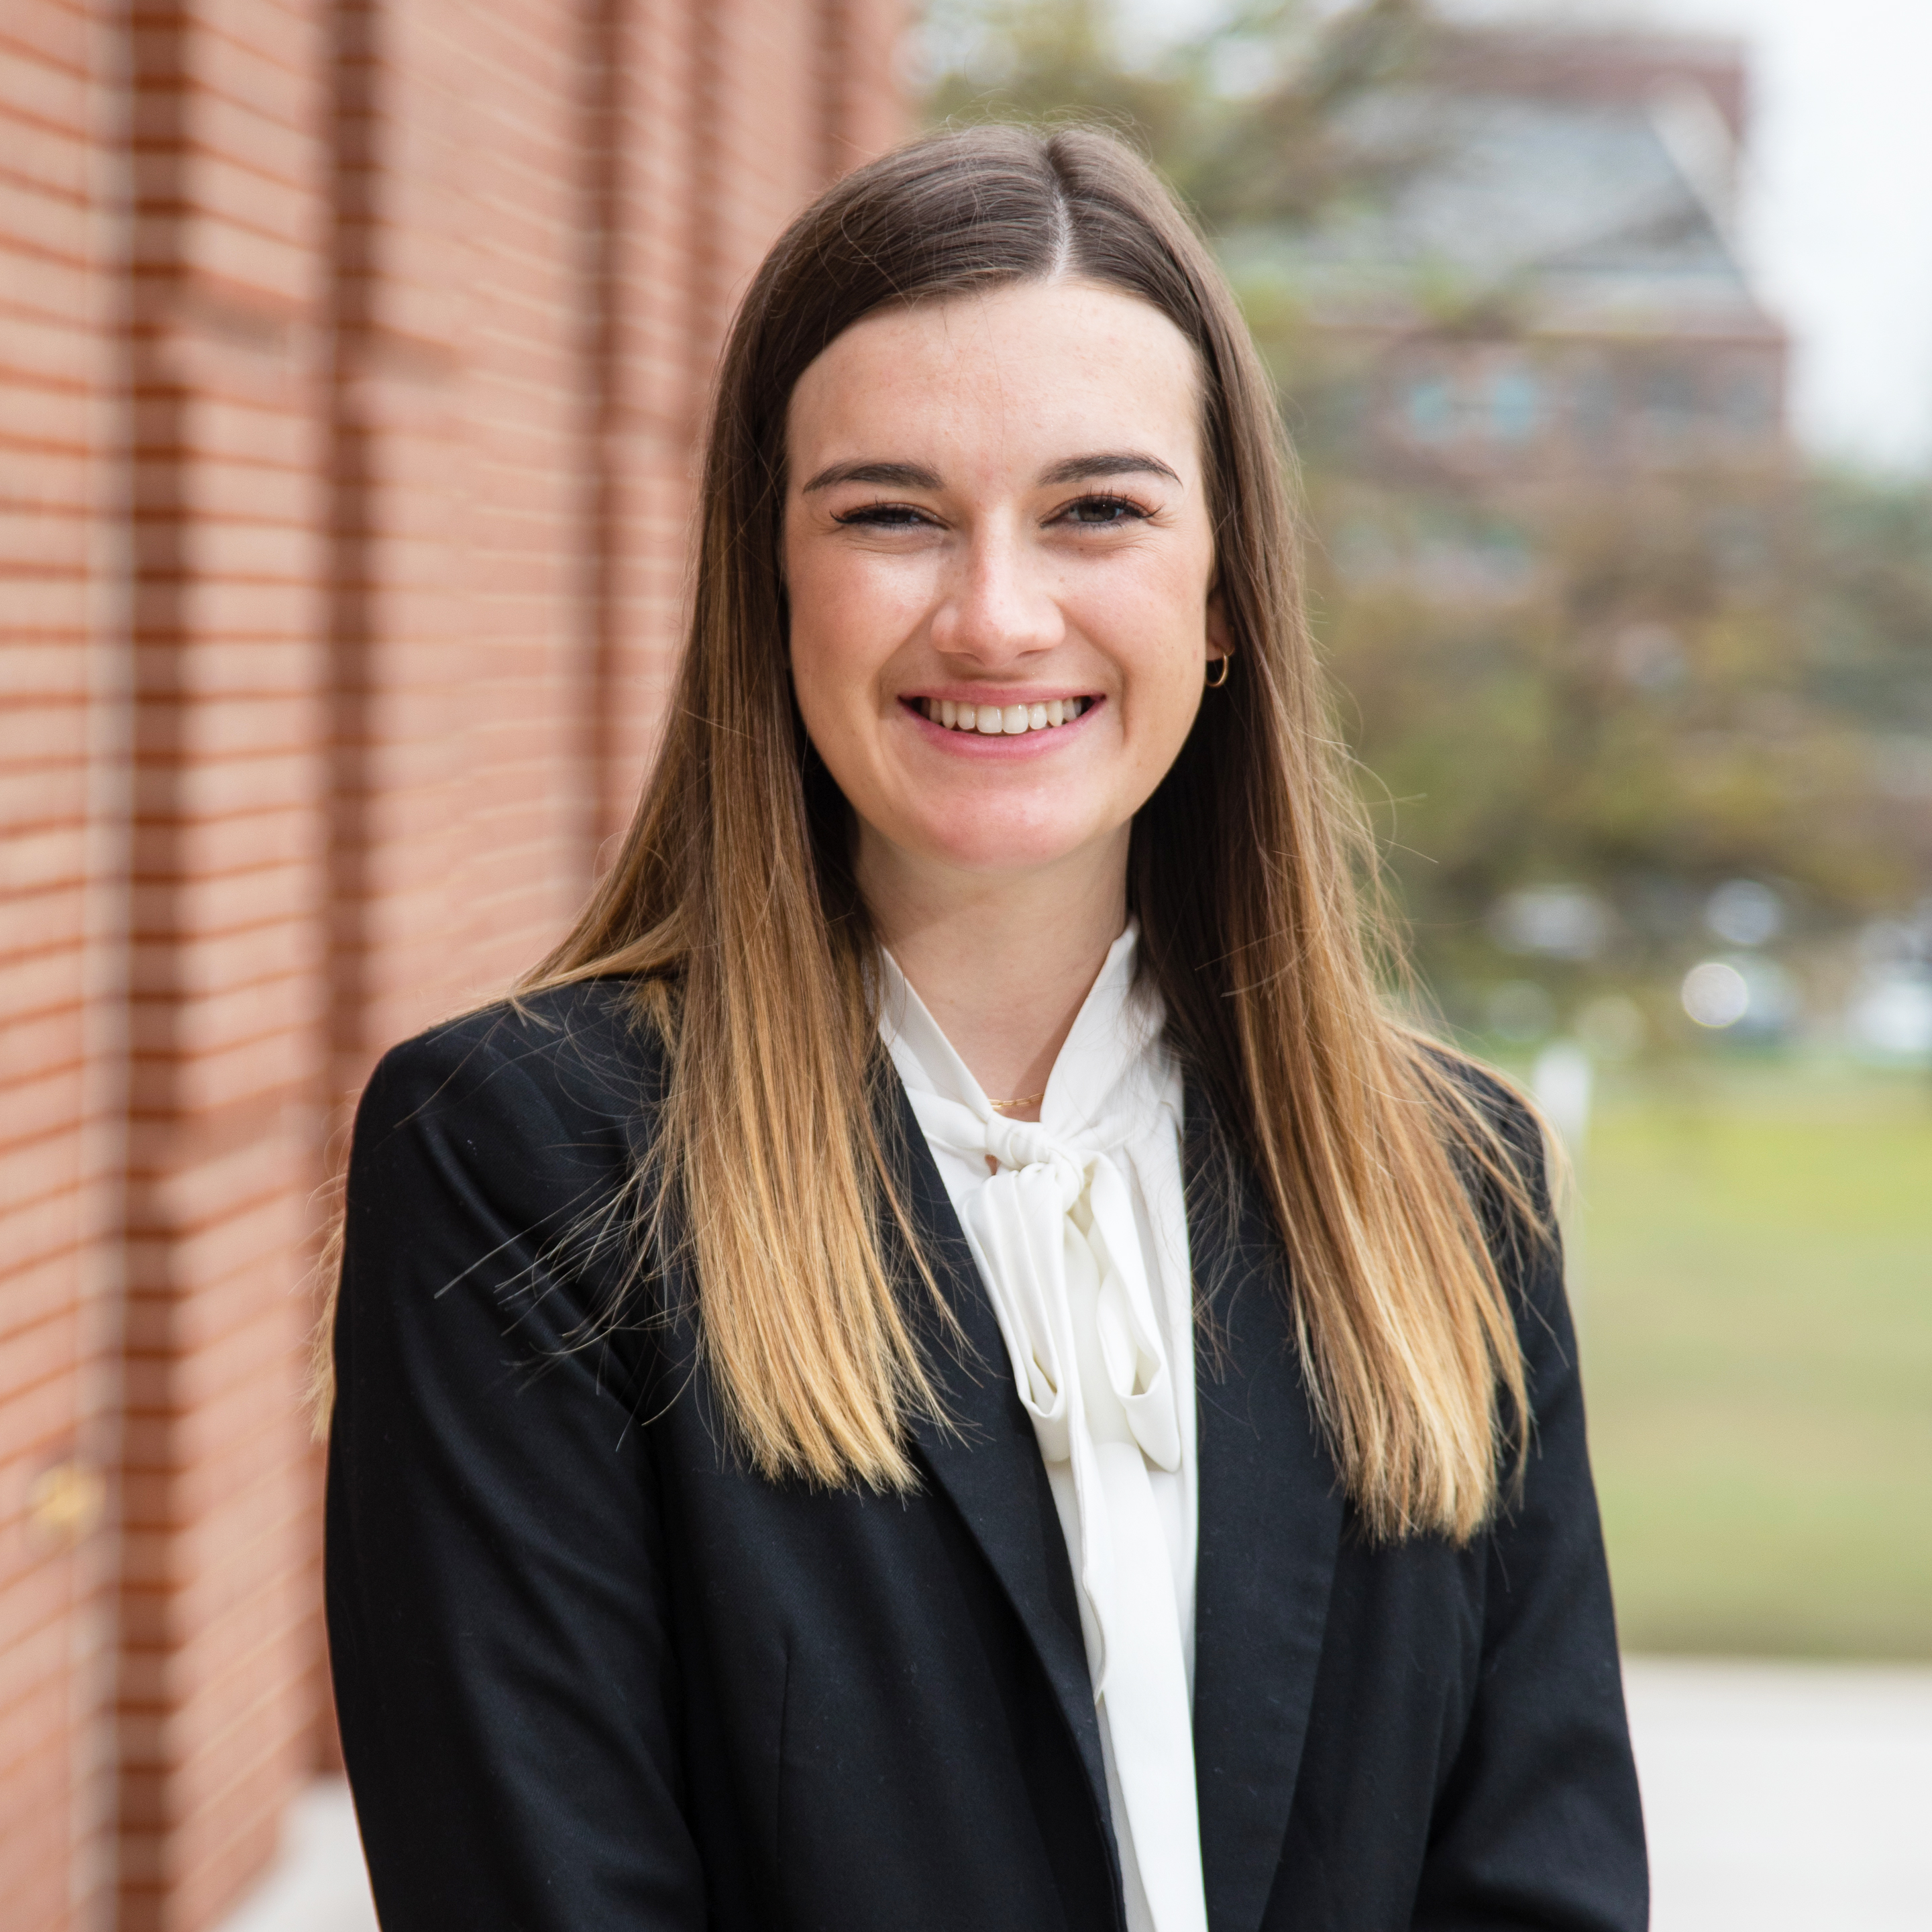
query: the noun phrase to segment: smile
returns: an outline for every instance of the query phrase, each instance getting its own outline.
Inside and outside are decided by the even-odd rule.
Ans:
[[[1030,704],[980,705],[929,698],[908,700],[930,722],[950,730],[988,736],[1015,736],[1058,728],[1079,717],[1093,700],[1078,697]]]

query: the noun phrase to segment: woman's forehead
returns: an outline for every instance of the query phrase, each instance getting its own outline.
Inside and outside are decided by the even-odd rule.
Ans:
[[[1162,314],[1138,296],[1087,280],[1024,284],[874,312],[843,333],[805,371],[792,393],[787,436],[796,473],[808,474],[848,453],[829,446],[851,441],[921,440],[982,458],[999,448],[1024,461],[1069,439],[1083,447],[1155,442],[1172,466],[1198,464],[1199,361],[1187,339]]]

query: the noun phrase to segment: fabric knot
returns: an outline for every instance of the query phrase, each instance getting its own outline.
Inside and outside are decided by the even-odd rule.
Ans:
[[[986,1150],[1003,1168],[1017,1171],[1039,1167],[1051,1170],[1062,1194],[1062,1212],[1072,1210],[1087,1186],[1086,1164],[1078,1154],[1051,1136],[1041,1123],[1008,1120],[996,1115],[984,1124]]]

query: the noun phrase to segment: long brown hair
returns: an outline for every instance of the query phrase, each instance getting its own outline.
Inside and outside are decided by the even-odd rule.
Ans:
[[[881,1064],[866,969],[873,940],[850,869],[850,816],[809,747],[790,689],[780,547],[788,404],[801,372],[845,328],[878,308],[1068,274],[1113,286],[1150,302],[1194,345],[1203,376],[1203,434],[1234,670],[1132,828],[1129,892],[1174,1046],[1228,1138],[1250,1165],[1291,1258],[1292,1322],[1310,1388],[1349,1492],[1376,1534],[1470,1535],[1493,1508],[1507,1454],[1527,1427],[1523,1372],[1511,1312],[1472,1190],[1484,1179],[1532,1238],[1534,1215],[1518,1163],[1448,1052],[1394,1018],[1377,982],[1394,956],[1372,938],[1373,862],[1303,614],[1288,452],[1271,388],[1210,253],[1148,166],[1107,134],[987,126],[919,140],[844,178],[800,215],[772,250],[743,300],[722,359],[706,458],[689,634],[663,746],[620,854],[572,932],[518,990],[622,974],[667,1046],[668,1085],[646,1197],[674,1213],[693,1262],[701,1346],[737,1444],[758,1471],[830,1484],[910,1484],[905,1423],[938,1400],[880,1241],[886,1215],[904,1222],[871,1109]]]

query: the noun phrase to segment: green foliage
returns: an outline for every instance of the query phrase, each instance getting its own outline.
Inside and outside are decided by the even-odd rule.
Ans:
[[[1826,687],[1816,652],[1816,607],[1838,593],[1808,577],[1798,502],[1744,500],[1774,533],[1777,561],[1739,581],[1714,538],[1711,494],[1654,486],[1546,511],[1510,595],[1432,595],[1412,554],[1379,579],[1358,566],[1353,581],[1336,562],[1369,518],[1413,532],[1417,506],[1314,476],[1316,526],[1331,533],[1314,559],[1321,632],[1351,707],[1346,723],[1387,832],[1390,862],[1416,927],[1421,964],[1444,993],[1504,970],[1480,919],[1504,892],[1523,884],[1564,880],[1594,887],[1618,914],[1610,951],[1592,970],[1624,980],[1678,971],[1697,902],[1720,880],[1740,876],[1776,880],[1814,928],[1911,902],[1925,874],[1894,803],[1874,783],[1870,722]],[[1860,663],[1889,673],[1903,652],[1868,635]]]
[[[1814,671],[1819,689],[1834,704],[1880,729],[1932,733],[1932,488],[1827,470],[1811,479],[1808,499],[1810,622],[1814,644]]]
[[[1197,33],[1174,40],[1148,63],[1130,61],[1122,48],[1115,9],[1100,0],[940,0],[926,13],[926,41],[938,67],[926,99],[928,120],[954,124],[999,119],[1100,121],[1142,146],[1212,232],[1252,218],[1311,216],[1344,190],[1360,186],[1368,164],[1340,130],[1340,109],[1403,70],[1423,30],[1420,0],[1365,0],[1336,15],[1301,0],[1238,0]]]

